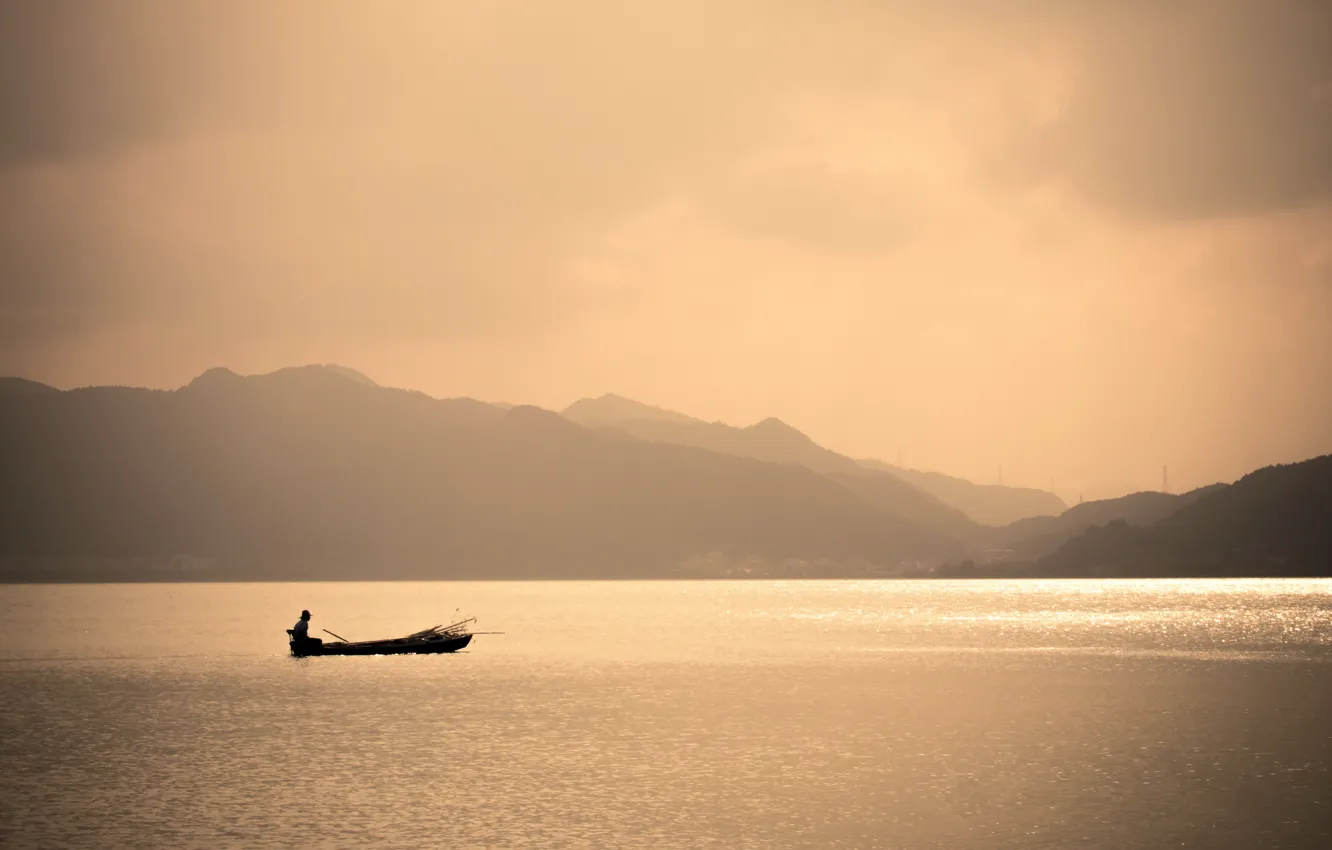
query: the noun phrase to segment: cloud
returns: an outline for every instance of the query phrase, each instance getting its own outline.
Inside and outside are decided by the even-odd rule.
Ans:
[[[803,244],[815,250],[874,254],[887,251],[927,225],[929,210],[923,188],[904,178],[851,169],[837,169],[825,162],[796,160],[764,164],[742,170],[704,195],[703,202],[741,232],[789,244]]]
[[[753,145],[759,121],[746,104],[757,69],[715,75],[733,29],[698,26],[723,17],[696,3],[632,12],[613,2],[588,2],[559,11],[515,3],[406,5],[392,13],[355,3],[233,4],[128,1],[90,4],[6,4],[0,102],[8,132],[0,144],[0,324],[12,335],[37,338],[123,323],[171,322],[247,335],[316,333],[376,336],[504,336],[534,332],[587,305],[587,293],[562,290],[567,268],[605,228],[655,201],[671,184]]]
[[[1291,454],[1317,444],[1329,413],[1306,403],[1327,381],[1328,11],[1321,2],[1204,0],[794,0],[631,4],[616,0],[433,2],[126,0],[0,3],[0,370],[64,385],[106,380],[172,386],[219,362],[254,372],[297,362],[348,362],[392,384],[555,405],[610,389],[733,422],[782,415],[848,452],[895,452],[898,441],[941,468],[986,476],[1006,450],[1063,472],[1085,461],[1088,479],[1142,456],[1151,482],[1168,447],[1156,423],[1180,423],[1201,469],[1239,470],[1273,456],[1256,424],[1241,454],[1212,422],[1246,420],[1275,370],[1289,376],[1262,414],[1293,423],[1281,431]]]
[[[264,37],[274,17],[254,2],[220,4],[191,0],[124,0],[120,2],[79,2],[75,0],[52,0],[40,3],[0,2],[0,112],[7,128],[0,138],[0,169],[121,152],[152,140],[222,120],[233,122],[263,98],[265,76],[273,71],[277,45]]]
[[[1332,199],[1332,4],[1309,0],[1254,3],[1243,0],[1181,0],[1165,3],[1125,4],[1115,10],[1077,20],[1071,39],[1069,91],[1059,113],[1010,139],[1007,164],[1030,179],[1061,182],[1092,203],[1120,214],[1149,219],[1192,219],[1250,214],[1327,203]]]

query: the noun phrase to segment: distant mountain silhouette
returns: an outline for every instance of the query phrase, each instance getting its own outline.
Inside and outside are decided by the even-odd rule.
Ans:
[[[825,475],[891,515],[917,523],[964,539],[979,532],[965,514],[930,494],[890,474],[866,468],[856,461],[820,446],[808,436],[774,417],[740,429],[720,422],[711,423],[611,394],[595,399],[581,399],[562,413],[566,418],[592,428],[613,429],[644,441],[700,448],[719,453],[775,463],[797,465]]]
[[[888,472],[964,512],[969,517],[979,523],[991,526],[1004,526],[1028,517],[1057,516],[1068,507],[1056,494],[1033,488],[1020,488],[1001,485],[984,485],[940,473],[903,468],[873,459],[861,459],[860,463],[868,468]]]
[[[919,490],[909,483],[889,474],[841,473],[828,473],[827,477],[890,514],[943,532],[960,540],[973,541],[980,539],[986,531],[961,511]]]
[[[57,389],[41,383],[17,377],[0,377],[0,396],[11,395],[26,395],[58,393]]]
[[[552,413],[527,406],[505,409],[468,399],[439,400],[414,392],[384,388],[339,367],[311,366],[248,377],[214,368],[176,391],[94,387],[66,392],[0,394],[0,482],[11,496],[0,514],[0,575],[13,579],[161,578],[163,569],[188,570],[192,578],[657,577],[759,562],[761,574],[889,574],[905,565],[958,556],[962,547],[951,537],[888,513],[837,483],[808,469],[634,439],[608,439]]]
[[[323,368],[350,379],[371,386],[380,386],[367,376],[353,369],[335,364],[325,364]]]
[[[612,395],[606,395],[596,399],[582,399],[562,412],[566,418],[588,427],[615,427],[643,440],[692,446],[732,455],[779,463],[797,464],[818,472],[856,473],[861,471],[855,461],[817,445],[804,434],[773,417],[746,428],[738,428],[719,422],[708,423],[682,414]]]
[[[710,423],[676,412],[610,394],[594,399],[581,399],[562,412],[565,417],[591,428],[617,428],[639,439],[705,448],[713,451],[772,462],[797,464],[831,476],[889,512],[960,536],[975,536],[981,533],[965,520],[999,527],[1025,517],[1059,514],[1067,507],[1056,495],[1039,490],[978,484],[937,473],[903,469],[875,460],[858,461],[822,447],[800,431],[773,417],[742,429],[718,422]],[[908,485],[905,489],[883,480],[884,474]]]
[[[1167,517],[1206,494],[1228,485],[1214,484],[1181,494],[1172,494],[1150,491],[1136,493],[1117,498],[1087,502],[1072,507],[1057,516],[1041,516],[1024,519],[982,535],[979,539],[991,548],[1011,550],[1015,556],[1030,559],[1042,557],[1055,551],[1067,541],[1092,527],[1118,521],[1137,526],[1149,525]]]
[[[613,394],[606,394],[594,399],[581,399],[563,411],[563,416],[586,427],[597,427],[612,426],[631,421],[662,422],[685,425],[694,424],[707,424],[702,421],[676,412],[653,406]]]
[[[1121,520],[1089,528],[1034,564],[1032,574],[1051,576],[1332,576],[1332,454],[1300,463],[1268,467],[1251,473],[1232,485],[1210,488],[1168,516],[1144,527]]]

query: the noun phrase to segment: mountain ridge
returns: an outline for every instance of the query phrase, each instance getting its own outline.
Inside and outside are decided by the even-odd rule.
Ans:
[[[176,391],[96,388],[0,399],[0,462],[6,488],[25,497],[0,514],[0,575],[9,580],[163,577],[150,563],[209,563],[189,578],[656,578],[700,573],[758,559],[765,575],[882,575],[963,552],[956,539],[878,510],[873,504],[809,469],[735,457],[691,447],[607,439],[552,412],[525,405],[508,411],[470,399],[435,399],[420,393],[368,385],[321,369],[245,377],[213,370]],[[116,572],[71,564],[132,564]]]
[[[1297,463],[1272,465],[1251,472],[1229,486],[1204,488],[1192,501],[1152,524],[1135,526],[1121,520],[1089,528],[1034,564],[1032,574],[1058,577],[1113,576],[1136,577],[1169,576],[1332,576],[1332,455],[1324,455]]]
[[[799,466],[825,476],[888,513],[924,525],[953,537],[966,538],[978,533],[972,522],[961,512],[928,493],[885,473],[866,469],[852,459],[821,446],[799,430],[773,416],[742,428],[719,422],[706,422],[681,414],[614,396],[614,404],[584,398],[561,413],[572,420],[595,424],[598,430],[612,429],[640,441],[695,447],[727,455],[781,464]],[[637,414],[654,411],[652,419]],[[622,412],[627,418],[613,418]]]
[[[56,393],[61,392],[57,388],[35,381],[18,377],[0,377],[0,396],[9,395],[27,395]]]
[[[966,527],[967,522],[986,524],[985,519],[1038,515],[1052,509],[1062,511],[1065,506],[1058,497],[1043,491],[1000,488],[998,495],[979,500],[991,503],[1002,502],[1010,492],[1021,495],[1028,508],[998,513],[993,507],[973,512],[977,499],[966,499],[967,488],[978,489],[983,486],[937,473],[917,473],[874,461],[856,460],[819,445],[812,438],[774,416],[741,428],[718,422],[710,422],[615,395],[609,395],[594,399],[581,399],[562,411],[564,416],[589,427],[613,427],[640,439],[701,447],[724,453],[782,463],[794,463],[834,477],[846,486],[872,491],[883,507],[890,507],[886,500],[892,493],[899,513],[917,518],[932,517],[933,525],[952,534],[980,536],[980,530]],[[905,488],[855,481],[856,476],[865,477],[887,475],[906,484]],[[1041,494],[1044,498],[1024,494]]]
[[[910,469],[870,458],[857,461],[868,468],[888,472],[920,488],[962,511],[981,525],[1001,527],[1029,517],[1059,515],[1069,507],[1057,495],[1037,488],[1014,487],[998,484],[980,484],[939,472]]]
[[[830,451],[776,417],[742,428],[704,421],[608,394],[585,420],[630,418],[590,427],[567,415],[529,405],[496,405],[385,387],[346,367],[316,364],[249,376],[214,367],[176,390],[90,386],[63,391],[23,379],[0,380],[0,483],[23,496],[0,512],[0,580],[174,577],[161,563],[192,563],[190,578],[351,578],[777,576],[977,575],[944,563],[975,559],[995,574],[1089,575],[1215,571],[1228,575],[1279,568],[1316,572],[1298,541],[1314,541],[1327,483],[1312,473],[1326,458],[1260,470],[1231,485],[1218,484],[1181,494],[1146,492],[1074,506],[1055,516],[1029,517],[999,528],[985,526],[909,481]],[[1280,481],[1284,475],[1304,475],[1298,487],[1263,491],[1254,481]],[[1287,542],[1254,525],[1254,516],[1275,529],[1299,516]],[[1202,550],[1200,528],[1232,548]],[[1251,493],[1276,492],[1266,503]]]
[[[991,547],[1010,550],[1020,558],[1038,558],[1052,553],[1067,541],[1093,527],[1119,521],[1135,526],[1148,525],[1165,518],[1210,492],[1230,485],[1213,483],[1178,495],[1154,491],[1144,491],[1115,498],[1080,503],[1055,516],[1029,517],[987,532],[979,539]]]

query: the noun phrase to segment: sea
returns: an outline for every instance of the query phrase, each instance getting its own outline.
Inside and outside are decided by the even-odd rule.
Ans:
[[[1332,848],[1332,582],[1319,580],[737,581],[0,585],[0,846],[7,848],[914,848]],[[479,634],[464,652],[440,656],[293,659],[285,635],[303,608],[312,611],[312,635],[325,628],[353,640],[390,637],[474,616]]]

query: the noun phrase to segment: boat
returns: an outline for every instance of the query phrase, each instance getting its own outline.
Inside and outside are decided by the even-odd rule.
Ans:
[[[451,653],[463,649],[471,642],[473,634],[466,628],[474,618],[449,626],[437,626],[399,638],[352,642],[341,638],[327,643],[319,639],[296,639],[292,630],[288,629],[290,652],[295,657],[330,656],[353,656]]]

